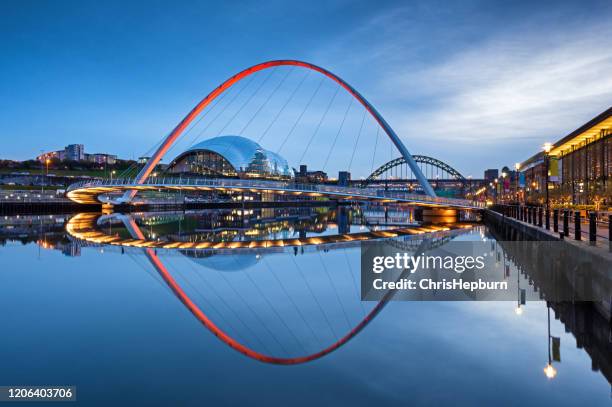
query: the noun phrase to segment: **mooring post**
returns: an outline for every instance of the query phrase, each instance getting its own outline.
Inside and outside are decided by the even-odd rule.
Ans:
[[[565,237],[569,236],[569,212],[566,208],[563,212],[563,231]]]
[[[581,219],[580,215],[580,211],[575,211],[574,214],[574,225],[575,231],[574,236],[575,234],[575,240],[581,240],[581,225],[580,221]]]
[[[596,212],[594,211],[590,211],[589,214],[589,241],[592,243],[596,242],[596,237],[597,219]]]
[[[537,208],[538,216],[538,226],[541,227],[543,226],[543,211],[541,206]]]

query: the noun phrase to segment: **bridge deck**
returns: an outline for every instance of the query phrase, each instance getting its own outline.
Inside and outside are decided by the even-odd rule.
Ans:
[[[73,184],[67,189],[67,197],[76,202],[85,204],[103,202],[122,203],[118,201],[99,199],[103,195],[121,193],[129,190],[144,191],[234,191],[267,192],[272,193],[314,197],[327,196],[344,200],[372,200],[386,202],[401,202],[410,203],[421,206],[466,209],[479,209],[483,207],[482,203],[459,199],[432,197],[425,195],[386,191],[372,188],[359,188],[328,185],[300,184],[289,182],[258,180],[230,179],[195,179],[173,178],[151,178],[140,184],[133,179],[97,180],[93,181],[84,181]]]

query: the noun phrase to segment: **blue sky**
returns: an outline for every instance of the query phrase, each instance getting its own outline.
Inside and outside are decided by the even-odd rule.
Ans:
[[[285,58],[302,59],[328,68],[346,79],[375,105],[413,153],[439,157],[467,175],[481,176],[483,169],[511,165],[532,155],[544,142],[556,140],[612,105],[612,2],[553,2],[433,1],[411,2],[364,1],[284,2],[173,2],[3,1],[0,16],[0,110],[2,158],[27,159],[44,150],[58,149],[69,143],[83,142],[89,152],[111,152],[123,157],[137,157],[166,135],[203,96],[235,72],[261,61]],[[355,173],[367,175],[369,158],[357,159]]]

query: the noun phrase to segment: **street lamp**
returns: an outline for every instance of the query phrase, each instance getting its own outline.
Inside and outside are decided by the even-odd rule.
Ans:
[[[514,168],[515,166],[516,180],[516,196],[517,204],[518,204],[520,199],[519,192],[519,180],[520,176],[519,172],[520,168],[520,163],[516,162]]]
[[[110,174],[110,179],[112,183],[113,177],[113,176],[116,172],[116,170],[112,170]]]
[[[545,198],[546,202],[545,211],[545,215],[546,219],[545,224],[546,229],[549,230],[550,228],[550,218],[549,195],[549,176],[550,156],[550,152],[552,148],[552,143],[546,142],[543,147],[545,154]]]
[[[549,362],[549,365],[548,363],[544,369],[543,368],[544,373],[548,379],[552,379],[556,377],[557,373],[557,371]]]
[[[553,367],[552,362],[551,352],[551,348],[550,321],[550,306],[547,302],[548,331],[547,345],[548,355],[548,362],[543,371],[548,379],[553,379],[557,374],[557,370]]]
[[[548,142],[547,142],[543,144],[543,149],[545,153],[545,187],[546,211],[549,211],[549,194],[548,189],[549,183],[549,154],[552,148],[552,144]]]

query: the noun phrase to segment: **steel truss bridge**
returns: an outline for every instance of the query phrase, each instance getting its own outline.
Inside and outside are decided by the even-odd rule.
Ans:
[[[135,178],[109,181],[97,181],[78,183],[70,186],[67,192],[68,197],[77,203],[97,203],[100,197],[107,196],[103,202],[110,204],[129,204],[139,191],[158,190],[219,190],[242,191],[247,190],[313,196],[328,196],[338,199],[387,201],[392,202],[410,202],[418,205],[457,208],[479,208],[477,204],[462,200],[438,199],[432,187],[415,160],[399,137],[378,111],[359,92],[337,75],[323,68],[307,62],[292,60],[275,60],[258,64],[239,72],[222,83],[199,102],[162,142]],[[401,155],[404,163],[408,166],[424,192],[423,195],[389,193],[370,189],[360,189],[319,185],[300,185],[270,181],[216,180],[196,180],[154,179],[149,178],[156,166],[182,134],[188,132],[188,128],[209,105],[235,84],[257,72],[280,66],[286,66],[294,68],[301,68],[318,73],[332,80],[355,100],[365,108],[364,117],[367,112],[372,117]],[[124,194],[120,197],[108,198],[109,194],[120,193]],[[335,141],[330,150],[330,156],[335,145]]]
[[[111,196],[132,191],[209,191],[232,192],[257,192],[312,197],[328,197],[339,200],[388,202],[399,203],[408,203],[420,206],[439,208],[470,209],[479,209],[483,207],[481,203],[468,200],[436,197],[425,195],[386,191],[372,188],[360,188],[329,185],[307,184],[259,180],[227,179],[213,179],[199,178],[195,179],[173,178],[148,178],[141,183],[136,179],[123,179],[84,181],[73,184],[67,189],[67,197],[78,203],[87,204],[102,202],[114,202]]]
[[[465,182],[469,181],[464,176],[452,167],[442,161],[432,157],[423,155],[413,155],[413,159],[417,163],[423,164],[425,167],[424,175],[429,179],[450,179]],[[371,173],[364,182],[366,183],[378,180],[385,174],[393,175],[393,171],[395,171],[395,178],[404,179],[415,179],[410,172],[410,168],[403,157],[399,157],[384,164]],[[428,166],[432,171],[428,173]]]

